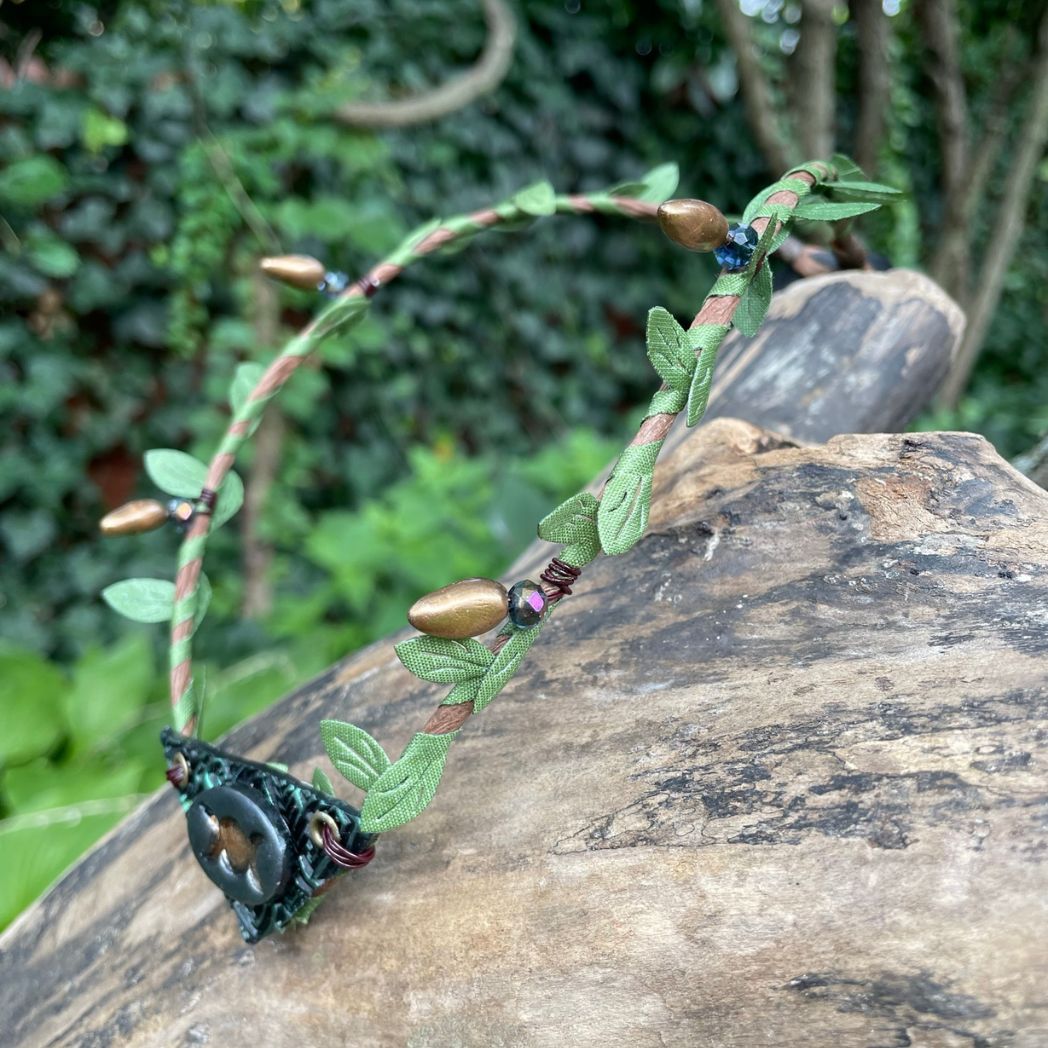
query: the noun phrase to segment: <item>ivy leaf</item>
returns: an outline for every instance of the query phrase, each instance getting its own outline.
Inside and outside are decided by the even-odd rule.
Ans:
[[[511,199],[517,208],[528,215],[539,217],[555,214],[556,202],[556,194],[551,184],[547,181],[542,181],[518,191]]]
[[[595,496],[587,492],[582,492],[567,499],[541,520],[538,526],[538,536],[547,541],[557,543],[569,543],[579,541],[595,530],[596,517],[599,503]]]
[[[470,638],[463,641],[452,640],[425,635],[421,635],[394,646],[397,656],[408,670],[422,679],[436,683],[446,683],[455,684],[480,677],[484,674],[494,657],[489,650],[477,641]]]
[[[205,483],[208,468],[204,463],[184,452],[172,449],[153,449],[145,453],[144,464],[148,476],[159,489],[173,496],[190,499],[197,499]]]
[[[734,324],[746,336],[753,337],[757,332],[769,308],[772,296],[772,279],[770,262],[766,258],[764,264],[756,273],[747,289],[741,298],[734,315]]]
[[[876,210],[882,205],[876,202],[839,202],[827,200],[815,195],[801,201],[795,211],[795,217],[802,220],[823,221],[834,221],[852,217]]]
[[[242,480],[236,472],[231,470],[226,476],[220,486],[213,514],[212,530],[219,528],[239,510],[244,500],[244,486]]]
[[[313,770],[312,781],[312,787],[318,791],[334,796],[334,789],[330,779],[321,768],[317,767]]]
[[[328,757],[341,775],[354,785],[365,791],[370,790],[373,784],[392,766],[389,758],[379,743],[364,730],[349,723],[332,720],[322,720],[320,726],[321,739]],[[317,785],[317,769],[314,773],[314,785]],[[334,792],[329,787],[325,792]]]
[[[833,197],[841,200],[864,201],[883,203],[892,203],[903,196],[900,190],[888,185],[865,181],[839,181],[824,184],[826,191]]]
[[[625,553],[642,537],[647,524],[655,461],[661,446],[661,441],[647,444],[629,446],[622,453],[602,494],[597,518],[600,542],[604,552],[610,555]]]
[[[125,617],[137,622],[154,623],[169,620],[172,614],[175,589],[174,583],[169,580],[150,578],[131,578],[114,583],[103,590],[101,596],[110,607]]]
[[[695,363],[695,358],[689,347],[686,332],[664,307],[654,307],[648,312],[646,336],[648,358],[661,379],[673,390],[687,389]]]
[[[382,833],[402,825],[419,815],[428,805],[435,794],[445,765],[447,753],[457,732],[443,735],[416,734],[396,763],[387,768],[371,785],[361,811],[360,829],[368,834]]]
[[[264,365],[256,362],[246,362],[238,365],[230,387],[229,398],[231,409],[234,415],[238,415],[246,404],[249,395],[258,383],[265,371]]]

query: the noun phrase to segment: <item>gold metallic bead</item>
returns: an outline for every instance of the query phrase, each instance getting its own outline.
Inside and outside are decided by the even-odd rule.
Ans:
[[[414,603],[408,613],[408,619],[411,625],[423,633],[442,638],[459,640],[480,635],[492,629],[505,619],[508,612],[508,595],[506,589],[497,581],[481,578],[471,578],[451,584],[424,596]]]
[[[163,525],[168,520],[168,508],[161,502],[151,499],[143,499],[129,502],[106,514],[100,522],[99,527],[102,535],[120,535],[141,533],[153,530]]]
[[[267,276],[298,288],[315,291],[324,280],[326,275],[326,269],[323,263],[313,257],[304,255],[285,255],[281,256],[263,258],[260,263],[260,268]]]
[[[728,234],[728,221],[719,209],[706,202],[693,199],[675,199],[664,202],[658,209],[657,216],[660,227],[670,239],[689,250],[704,252],[712,251],[723,244]]]

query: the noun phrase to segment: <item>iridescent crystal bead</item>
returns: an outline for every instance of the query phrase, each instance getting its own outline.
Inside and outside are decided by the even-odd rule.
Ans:
[[[759,242],[759,236],[757,232],[752,226],[733,223],[729,228],[725,242],[713,252],[719,264],[730,270],[737,270],[744,269],[750,261]]]
[[[514,625],[520,628],[529,628],[539,624],[546,610],[548,601],[540,586],[533,581],[524,580],[515,584],[509,591],[509,616]]]

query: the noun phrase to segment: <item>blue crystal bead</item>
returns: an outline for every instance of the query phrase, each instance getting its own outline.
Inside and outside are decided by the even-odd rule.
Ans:
[[[714,251],[715,258],[720,265],[730,270],[737,270],[744,269],[750,261],[759,241],[759,236],[752,226],[734,223],[729,226],[727,237],[724,243]]]

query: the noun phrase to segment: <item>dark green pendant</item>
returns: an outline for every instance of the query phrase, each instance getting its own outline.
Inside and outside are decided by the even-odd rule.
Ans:
[[[269,766],[240,758],[166,728],[161,734],[163,748],[174,775],[168,774],[185,810],[191,847],[205,874],[224,892],[239,922],[243,938],[252,944],[273,931],[283,930],[329,880],[346,870],[332,859],[315,830],[317,816],[329,818],[337,828],[342,849],[356,853],[364,852],[374,839],[359,832],[359,813],[351,806]]]

